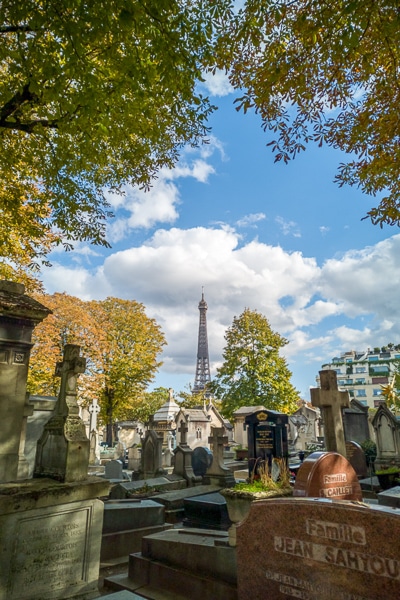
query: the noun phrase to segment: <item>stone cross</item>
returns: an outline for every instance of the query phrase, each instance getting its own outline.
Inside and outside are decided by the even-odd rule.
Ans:
[[[93,398],[92,404],[90,404],[88,408],[90,415],[90,432],[94,431],[93,430],[97,431],[97,416],[100,411],[100,407],[97,402],[97,398]]]
[[[181,420],[180,423],[180,428],[179,426],[178,431],[180,434],[180,445],[187,445],[187,438],[188,428],[184,420]]]
[[[89,440],[86,435],[85,426],[79,415],[79,409],[77,401],[77,376],[85,371],[86,360],[79,356],[81,348],[77,345],[67,344],[64,348],[64,357],[62,362],[56,364],[56,375],[61,377],[60,390],[56,407],[52,416],[46,424],[37,445],[36,460],[34,472],[34,477],[48,477],[65,482],[73,482],[82,481],[87,478],[90,451]]]
[[[228,437],[224,435],[224,428],[212,428],[212,435],[208,439],[208,441],[212,447],[212,450],[214,458],[213,463],[218,466],[223,467],[223,452],[224,446],[228,441]]]
[[[77,376],[81,373],[85,373],[86,363],[86,359],[79,356],[80,352],[80,346],[71,344],[67,344],[64,348],[64,352],[63,361],[56,364],[55,375],[61,377],[61,382],[59,396],[58,414],[64,416],[79,416],[79,411],[77,400]]]
[[[320,388],[313,388],[310,390],[311,394],[311,404],[321,409],[324,424],[325,444],[327,450],[337,452],[346,457],[346,450],[343,425],[342,416],[342,408],[349,407],[350,403],[349,399],[349,395],[347,391],[339,391],[337,384],[337,376],[336,371],[330,370],[322,370],[319,372],[320,378]]]

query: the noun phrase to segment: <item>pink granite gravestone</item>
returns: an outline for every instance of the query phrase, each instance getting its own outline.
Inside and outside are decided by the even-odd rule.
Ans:
[[[328,498],[340,500],[351,500],[362,501],[362,493],[356,472],[347,459],[340,454],[335,452],[315,452],[308,456],[301,466],[297,474],[293,494],[294,497]]]
[[[323,499],[299,498],[281,499],[253,502],[248,516],[237,528],[237,541],[238,600],[291,600],[295,598],[303,600],[398,600],[400,596],[400,548],[398,540],[400,528],[400,511],[375,506]]]

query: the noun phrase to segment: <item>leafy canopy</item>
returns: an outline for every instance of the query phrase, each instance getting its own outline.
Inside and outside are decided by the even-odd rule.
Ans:
[[[86,302],[66,294],[36,296],[38,300],[54,312],[35,328],[33,336],[34,346],[31,354],[28,389],[31,394],[57,395],[59,387],[59,378],[54,377],[55,363],[61,359],[65,343],[75,343],[81,346],[83,355],[87,360],[86,372],[78,378],[78,397],[85,406],[97,397],[101,408],[100,415],[105,422],[110,415],[115,419],[124,418],[128,412],[132,414],[136,409],[139,417],[143,411],[142,402],[146,388],[151,382],[161,364],[157,359],[165,342],[164,335],[155,321],[147,316],[143,305],[134,301],[109,298],[103,301],[92,301]]]
[[[233,412],[242,406],[252,406],[263,405],[269,409],[288,413],[296,410],[299,394],[290,382],[291,374],[284,357],[279,356],[279,351],[288,341],[279,334],[272,330],[266,317],[258,312],[246,308],[239,317],[234,317],[232,325],[225,334],[226,345],[223,352],[223,363],[210,385],[211,390],[221,402],[222,413],[228,418],[232,418]]]
[[[400,14],[398,0],[340,0],[333,2],[326,0],[248,0],[231,20],[229,27],[219,39],[216,64],[228,70],[231,84],[244,93],[238,100],[238,109],[248,110],[253,107],[261,116],[264,129],[276,136],[270,143],[278,161],[287,161],[304,149],[307,142],[325,143],[351,154],[349,161],[340,165],[336,179],[340,185],[347,184],[356,185],[372,196],[385,192],[379,204],[367,213],[373,223],[394,225],[400,223],[400,126],[399,113],[400,91]]]
[[[21,230],[33,246],[25,251],[32,258],[40,258],[43,243],[54,225],[59,234],[57,241],[85,240],[93,243],[106,245],[105,234],[106,218],[110,215],[106,192],[119,190],[128,183],[146,187],[161,167],[174,165],[183,144],[198,144],[208,133],[206,120],[213,107],[194,87],[201,76],[201,65],[210,60],[215,29],[223,18],[228,1],[157,0],[89,2],[85,0],[23,0],[12,0],[0,3],[0,195],[0,216],[10,224],[12,232]],[[10,249],[0,237],[0,256],[10,256]],[[25,214],[36,209],[35,218],[28,221]]]

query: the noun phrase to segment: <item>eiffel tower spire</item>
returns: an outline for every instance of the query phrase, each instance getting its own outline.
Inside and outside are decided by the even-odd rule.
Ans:
[[[206,312],[208,307],[204,297],[204,288],[202,288],[202,297],[198,306],[200,315],[199,316],[198,350],[197,355],[196,371],[193,392],[194,393],[204,390],[207,383],[211,381],[210,372],[209,359],[208,344],[207,329]]]

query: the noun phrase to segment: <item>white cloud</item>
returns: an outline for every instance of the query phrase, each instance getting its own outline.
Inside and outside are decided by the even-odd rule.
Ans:
[[[216,172],[214,168],[207,160],[217,149],[224,156],[222,146],[214,136],[208,143],[195,150],[200,157],[193,157],[193,149],[186,148],[180,160],[174,169],[162,168],[148,191],[126,185],[120,194],[108,193],[107,198],[116,216],[108,225],[107,238],[110,242],[115,244],[128,236],[130,231],[140,229],[149,229],[158,224],[172,224],[179,218],[178,207],[181,202],[180,193],[175,180],[189,177],[203,184],[208,182],[210,176]]]
[[[288,221],[279,216],[278,215],[275,219],[276,223],[277,222],[281,229],[283,234],[286,235],[291,235],[294,237],[299,238],[301,237],[301,233],[300,231],[297,223],[293,221]]]
[[[266,219],[266,215],[263,213],[253,213],[243,217],[239,220],[238,220],[236,224],[238,227],[242,227],[253,226],[258,222]]]
[[[220,363],[226,329],[245,307],[258,310],[268,318],[272,327],[290,340],[284,352],[296,370],[315,365],[311,385],[320,366],[342,351],[352,349],[361,350],[390,342],[400,343],[400,306],[398,299],[400,276],[400,235],[357,252],[350,251],[339,259],[331,259],[321,266],[312,258],[255,240],[245,243],[234,229],[226,226],[211,228],[198,227],[186,230],[175,228],[158,230],[143,245],[110,254],[99,269],[90,271],[78,266],[67,268],[57,264],[44,272],[44,283],[49,292],[62,291],[85,298],[103,298],[109,295],[125,298],[132,298],[144,303],[148,314],[158,320],[166,335],[168,343],[164,353],[164,372],[179,373],[189,381],[193,381],[197,346],[198,314],[197,306],[203,285],[209,309],[207,315],[211,366],[213,370]]]
[[[203,73],[204,82],[201,84],[204,85],[210,95],[219,97],[228,95],[233,92],[233,88],[229,81],[228,75],[223,71],[217,70],[215,74],[211,73],[212,72]]]

